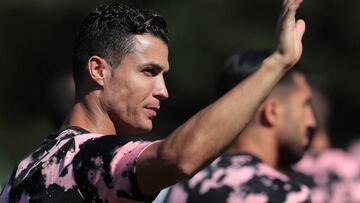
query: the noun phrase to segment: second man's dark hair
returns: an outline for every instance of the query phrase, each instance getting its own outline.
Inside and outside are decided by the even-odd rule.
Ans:
[[[249,50],[251,51],[241,52],[237,53],[231,56],[224,64],[218,81],[217,88],[218,95],[219,97],[223,95],[238,84],[257,71],[260,67],[263,61],[271,54],[270,50]],[[300,63],[296,63],[294,67],[290,69],[278,83],[277,86],[288,84],[293,84],[293,74],[296,72],[305,73]]]

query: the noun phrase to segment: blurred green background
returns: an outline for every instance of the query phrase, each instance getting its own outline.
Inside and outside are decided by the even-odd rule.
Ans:
[[[54,118],[53,102],[66,103],[63,99],[68,93],[66,89],[59,92],[65,96],[53,97],[52,81],[58,80],[71,71],[71,56],[72,42],[76,31],[85,15],[101,4],[113,1],[57,0],[0,0],[0,63],[1,71],[0,90],[1,94],[0,121],[0,183],[9,173],[11,168],[20,159],[39,145],[49,132],[55,131],[57,127]],[[148,0],[140,1],[130,0],[121,2],[139,7],[151,8],[161,14],[167,19],[170,39],[170,58],[171,70],[167,79],[167,83],[171,98],[163,103],[159,117],[155,122],[155,129],[150,135],[154,137],[164,137],[193,114],[214,100],[216,79],[220,66],[228,55],[244,49],[272,48],[276,23],[282,1],[278,0],[184,0],[180,1],[170,0]],[[360,96],[358,88],[360,84],[360,70],[359,65],[360,49],[359,45],[360,35],[360,1],[354,0],[340,1],[330,0],[315,1],[305,0],[297,16],[307,22],[307,30],[303,40],[304,50],[302,61],[308,71],[322,76],[326,81],[325,85],[333,104],[332,108],[333,118],[330,125],[333,145],[337,147],[343,147],[360,132],[360,125],[357,124],[360,111]]]

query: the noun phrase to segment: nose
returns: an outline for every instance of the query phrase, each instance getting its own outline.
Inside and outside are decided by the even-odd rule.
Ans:
[[[307,118],[308,122],[308,126],[312,128],[316,128],[317,126],[317,122],[314,111],[312,107],[309,108],[308,119]]]
[[[160,99],[158,100],[163,100],[168,98],[169,96],[167,88],[165,82],[164,78],[161,74],[158,79],[156,83],[156,87],[154,92],[153,95],[154,97]]]

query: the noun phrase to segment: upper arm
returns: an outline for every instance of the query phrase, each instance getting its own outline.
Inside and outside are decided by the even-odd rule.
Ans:
[[[139,188],[143,194],[147,195],[152,194],[155,192],[158,192],[162,189],[172,185],[183,179],[187,178],[187,175],[181,170],[180,165],[174,157],[177,156],[168,157],[168,156],[162,147],[163,141],[159,141],[152,144],[145,149],[140,155],[137,161],[136,166],[136,177]]]

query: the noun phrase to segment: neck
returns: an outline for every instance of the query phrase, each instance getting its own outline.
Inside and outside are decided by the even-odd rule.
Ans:
[[[276,140],[271,131],[271,129],[266,128],[257,126],[253,126],[257,124],[250,124],[238,137],[230,147],[227,152],[229,153],[244,152],[252,154],[256,156],[269,165],[274,168],[277,168],[278,162],[278,155],[277,150]]]
[[[98,102],[92,102],[94,101],[99,101],[91,98],[95,96],[95,92],[90,93],[79,100],[75,103],[69,116],[67,123],[67,125],[76,126],[86,129],[90,132],[102,134],[107,135],[116,134],[115,127],[108,114],[103,110]]]

